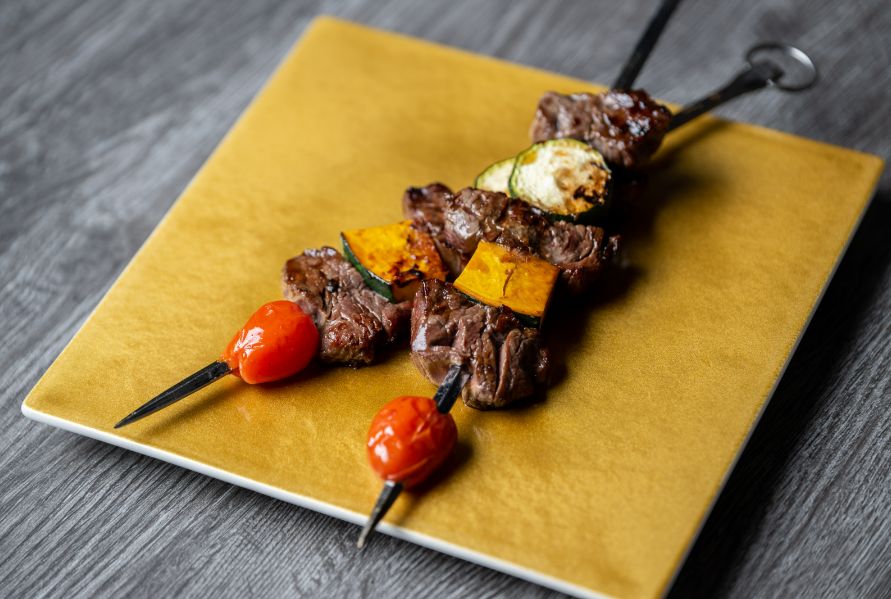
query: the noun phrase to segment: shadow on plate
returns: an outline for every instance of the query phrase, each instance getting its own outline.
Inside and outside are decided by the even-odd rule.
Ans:
[[[769,503],[783,485],[785,466],[800,449],[801,441],[814,435],[816,419],[826,405],[838,400],[838,392],[831,390],[834,378],[851,350],[845,339],[874,302],[891,260],[891,241],[887,234],[887,223],[891,221],[891,188],[884,188],[877,193],[783,377],[702,530],[668,595],[670,599],[719,596],[731,588],[749,559],[746,554],[759,548],[752,545],[764,525]]]

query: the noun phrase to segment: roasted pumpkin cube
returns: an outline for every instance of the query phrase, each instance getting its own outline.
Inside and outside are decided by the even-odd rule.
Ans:
[[[341,237],[345,256],[359,271],[370,288],[394,303],[413,298],[420,281],[429,277],[445,280],[447,272],[430,235],[412,226],[411,221],[403,221],[392,224],[342,232]]]
[[[453,284],[457,289],[471,298],[487,305],[507,307],[532,326],[539,326],[547,308],[551,293],[559,273],[559,268],[529,253],[508,248],[499,244],[481,241],[465,268]]]

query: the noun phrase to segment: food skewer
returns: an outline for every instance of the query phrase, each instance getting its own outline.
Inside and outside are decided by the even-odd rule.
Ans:
[[[116,424],[114,428],[120,428],[143,418],[189,396],[208,385],[230,374],[238,374],[237,369],[233,369],[225,358],[212,363],[164,391],[132,412]],[[647,59],[680,0],[664,0],[657,12],[651,19],[628,59],[614,87],[628,87],[632,85]],[[347,242],[344,236],[344,247],[355,266],[360,267]],[[363,271],[363,277],[375,291],[382,292],[373,284],[377,282]],[[396,299],[385,286],[383,296],[391,300]],[[263,382],[285,378],[295,372],[289,372]]]
[[[816,72],[810,59],[801,51],[788,46],[762,45],[752,49],[747,55],[750,66],[717,92],[709,95],[677,113],[672,119],[670,129],[676,128],[718,105],[745,93],[760,89],[770,84],[776,85],[783,77],[783,70],[775,63],[766,61],[754,62],[752,58],[758,50],[781,48],[798,60],[811,67],[815,78]],[[395,477],[389,478],[382,476],[385,480],[384,486],[366,524],[363,528],[357,543],[360,549],[365,545],[371,533],[392,506],[406,485],[403,481]],[[463,367],[452,365],[437,392],[437,396],[449,397],[448,408],[452,406],[467,379],[468,374]],[[372,425],[368,444],[369,454],[374,468],[374,451],[376,447],[375,431],[379,428],[377,421],[382,417],[380,412]],[[487,303],[487,297],[473,294],[459,287],[460,280],[470,268],[474,258],[470,259],[454,286],[473,299]],[[427,449],[432,454],[440,455],[438,451],[449,452],[455,441],[451,441],[447,446]],[[519,167],[514,167],[510,179],[510,192],[516,192],[515,185]],[[814,81],[810,81],[798,85],[781,88],[796,91],[809,87]],[[481,247],[488,243],[481,240],[474,257],[478,255]],[[415,331],[413,326],[412,341],[413,354],[415,350]],[[517,159],[517,164],[526,164],[532,161]],[[563,147],[561,152],[565,155],[569,147]],[[458,384],[458,377],[463,373],[463,380]],[[467,227],[474,230],[483,231],[478,227]],[[387,411],[388,406],[384,406],[382,413]],[[517,306],[505,306],[515,310]],[[449,193],[447,189],[438,193]],[[574,140],[555,140],[564,142]],[[503,289],[507,288],[506,280]],[[445,458],[437,457],[440,461]],[[586,161],[579,161],[580,165]],[[422,194],[423,190],[416,190]],[[501,163],[496,163],[496,168]],[[504,215],[503,208],[500,212]],[[518,222],[514,221],[514,227]],[[479,176],[477,182],[481,181]]]
[[[338,340],[325,337],[324,325],[329,314],[316,314],[314,282],[305,273],[334,260],[335,249],[327,248],[288,262],[286,269],[286,301],[266,303],[231,341],[222,357],[141,406],[115,425],[117,429],[162,409],[230,373],[251,384],[283,379],[303,369],[319,351],[323,361],[356,363],[340,359]],[[466,363],[461,362],[450,367],[434,398],[400,397],[384,406],[375,419],[369,438],[368,450],[372,465],[386,482],[357,544],[361,547],[404,489],[422,481],[444,461],[456,442],[457,430],[449,412],[471,375]],[[323,293],[334,295],[342,290],[375,294],[398,306],[413,298],[414,284],[423,279],[445,277],[432,242],[406,221],[394,225],[343,233],[344,253],[358,272],[360,291],[353,280],[349,289],[326,272],[319,275],[325,281]],[[747,55],[749,67],[718,91],[688,106],[668,121],[657,132],[655,145],[644,158],[654,151],[665,132],[678,127],[726,101],[769,85],[792,92],[808,88],[816,78],[816,70],[806,54],[790,46],[767,44],[753,48]],[[630,87],[680,0],[664,0],[615,84],[617,94],[644,99],[639,105],[648,110],[653,106],[670,116],[666,109],[640,91],[625,93],[621,89]],[[784,70],[774,62],[753,60],[759,51],[780,49],[812,70],[812,80],[795,85],[783,82]],[[422,430],[433,431],[420,446],[413,442],[406,445],[394,437],[393,426],[406,417],[421,425]],[[373,256],[381,257],[380,250],[404,260],[406,251],[414,262],[402,264],[403,269],[389,270],[398,260],[385,265],[383,272],[367,267]],[[527,326],[530,318],[538,327],[544,310],[529,315],[516,305],[500,304]],[[498,293],[474,294],[456,283],[453,292],[484,304]],[[554,269],[554,275],[546,289],[548,298],[558,271],[556,263],[532,257]],[[589,140],[558,139],[569,135],[557,135],[548,142],[591,144]],[[359,353],[361,363],[374,360],[374,346]],[[409,246],[391,243],[396,239],[404,240],[407,233]],[[598,192],[606,193],[608,178]],[[342,266],[327,264],[343,274]],[[506,289],[511,273],[500,290]],[[605,163],[600,169],[610,173]],[[398,443],[388,447],[388,439]],[[615,242],[599,240],[595,244]],[[417,261],[420,254],[424,267]],[[608,259],[609,250],[601,258]]]
[[[283,274],[285,300],[270,302],[259,309],[232,340],[221,358],[163,392],[138,408],[114,426],[120,428],[169,406],[228,374],[234,374],[251,385],[285,379],[303,369],[315,357],[327,363],[367,364],[374,360],[376,352],[389,336],[397,336],[407,321],[411,298],[422,278],[445,278],[446,271],[429,235],[413,228],[409,220],[393,224],[343,232],[342,237],[345,258],[332,248],[310,250],[286,263]],[[355,323],[343,318],[343,313],[357,314]],[[336,320],[337,326],[328,326]]]

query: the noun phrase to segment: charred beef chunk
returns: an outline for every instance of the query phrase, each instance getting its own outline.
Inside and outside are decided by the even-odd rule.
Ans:
[[[549,367],[549,357],[537,329],[523,326],[514,314],[508,310],[475,303],[453,288],[451,284],[431,279],[423,282],[416,295],[411,316],[411,358],[416,367],[434,384],[440,384],[452,364],[465,364],[471,376],[462,393],[463,401],[468,406],[479,409],[499,408],[532,395],[546,384]]]
[[[436,189],[436,202],[429,202],[432,193],[421,193],[417,187],[407,190],[403,203],[405,216],[429,231],[436,241],[437,247],[452,275],[460,274],[475,250],[480,239],[531,252],[547,260],[561,269],[561,281],[572,294],[579,294],[588,289],[604,266],[618,249],[618,237],[606,237],[604,230],[596,226],[576,224],[562,221],[552,223],[535,208],[520,200],[510,198],[502,193],[466,188],[454,194],[440,184],[433,184],[420,190]]]
[[[289,260],[283,270],[283,291],[285,298],[296,303],[312,318],[320,333],[320,359],[326,363],[368,364],[374,361],[380,349],[406,332],[409,322],[411,307],[411,301],[393,304],[366,286],[359,272],[332,248],[310,249]]]
[[[620,236],[616,235],[607,237],[604,230],[598,227],[574,224],[562,221],[553,224],[540,239],[537,250],[537,254],[561,269],[560,277],[561,283],[571,295],[579,295],[587,291],[597,279],[602,269],[618,254],[621,244]]]
[[[407,188],[403,198],[403,211],[406,217],[412,221],[425,223],[427,230],[437,232],[442,229],[445,202],[453,195],[451,189],[443,184],[436,182],[421,188]]]
[[[529,133],[534,143],[557,138],[572,138],[584,141],[600,152],[610,164],[632,169],[641,167],[659,147],[666,132],[671,119],[671,112],[642,90],[622,91],[611,90],[597,94],[581,93],[569,95],[547,92],[540,99]]]

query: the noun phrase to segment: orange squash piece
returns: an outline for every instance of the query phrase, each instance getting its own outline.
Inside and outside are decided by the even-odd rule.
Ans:
[[[342,232],[341,237],[345,256],[359,270],[369,287],[392,302],[400,302],[412,298],[422,280],[428,278],[445,280],[447,273],[432,238],[428,234],[413,227],[409,220],[392,224]]]
[[[487,305],[507,307],[533,326],[539,326],[547,308],[560,269],[548,262],[531,254],[511,249],[498,244],[481,241],[467,265],[454,283],[457,289],[471,298]]]

